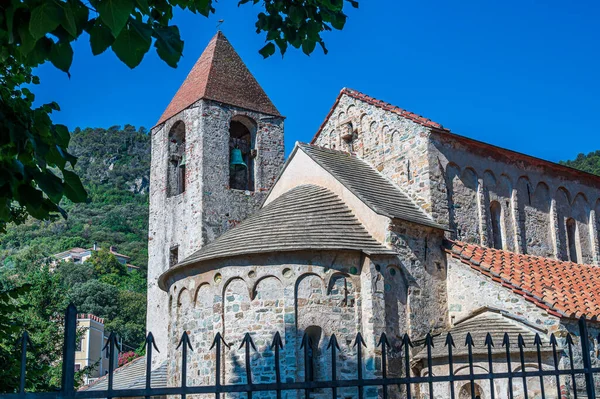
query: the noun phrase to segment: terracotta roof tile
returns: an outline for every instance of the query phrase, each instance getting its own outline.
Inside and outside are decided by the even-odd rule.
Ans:
[[[162,115],[158,121],[157,126],[201,99],[207,99],[275,116],[281,116],[278,111],[222,32],[218,32],[211,40]]]
[[[486,276],[490,274],[502,276],[491,279],[555,316],[561,317],[576,318],[584,315],[589,318],[600,318],[600,282],[600,267],[584,264],[579,264],[547,258],[520,254],[469,244],[463,242],[447,240],[445,244],[446,252],[451,256]]]

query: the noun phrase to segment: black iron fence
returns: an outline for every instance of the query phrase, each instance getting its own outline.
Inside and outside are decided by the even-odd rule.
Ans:
[[[298,397],[310,398],[317,391],[320,397],[338,398],[338,391],[352,388],[355,393],[350,396],[364,399],[366,389],[376,388],[376,396],[386,399],[393,396],[411,399],[416,396],[428,398],[442,397],[457,398],[455,383],[469,384],[468,396],[472,399],[483,397],[494,399],[501,397],[516,399],[513,385],[517,382],[523,387],[520,397],[530,399],[596,397],[594,377],[600,378],[600,367],[594,367],[591,344],[600,343],[600,336],[590,339],[584,316],[578,322],[580,347],[576,348],[571,334],[564,336],[565,347],[559,346],[553,333],[546,342],[536,333],[533,343],[533,354],[537,363],[534,369],[526,368],[525,343],[522,336],[518,335],[516,347],[510,340],[509,334],[505,332],[502,343],[504,371],[494,372],[494,364],[499,361],[491,334],[487,334],[483,353],[481,345],[476,353],[472,336],[468,332],[464,344],[456,343],[449,332],[445,338],[444,350],[448,352],[443,362],[436,362],[432,355],[435,340],[428,334],[422,342],[412,343],[408,335],[404,335],[398,347],[392,348],[385,334],[381,334],[376,351],[370,352],[370,356],[377,352],[378,371],[365,377],[365,350],[367,346],[360,332],[351,345],[355,356],[356,378],[340,379],[338,373],[340,346],[334,334],[327,343],[329,380],[313,380],[314,345],[306,333],[302,339],[300,348],[304,356],[302,381],[282,380],[280,352],[285,346],[279,333],[275,334],[270,348],[273,352],[274,382],[256,383],[258,377],[251,368],[251,352],[257,350],[250,333],[246,333],[238,349],[244,349],[246,382],[242,384],[223,384],[221,380],[223,368],[222,349],[233,347],[217,332],[210,350],[215,354],[214,385],[187,386],[188,358],[192,348],[188,334],[184,332],[177,348],[181,352],[180,387],[153,387],[151,370],[153,350],[157,350],[152,333],[147,334],[145,387],[137,389],[114,389],[115,354],[118,348],[116,335],[111,333],[104,349],[109,359],[107,389],[76,391],[75,386],[75,360],[77,325],[77,310],[71,305],[66,311],[62,369],[62,388],[55,392],[25,392],[27,365],[28,334],[24,331],[21,343],[20,387],[18,392],[0,394],[0,399],[88,398],[144,397],[175,395],[185,399],[187,395],[209,394],[217,399],[228,393],[244,393],[251,399],[254,393],[269,392],[279,399],[284,392],[295,391]],[[462,346],[468,373],[459,375],[455,373],[456,348]],[[540,391],[530,398],[527,385],[532,378],[539,379]],[[415,350],[420,346],[423,373],[415,374]],[[508,390],[501,395],[496,392],[494,383],[501,380],[507,381]],[[553,364],[550,369],[543,366],[542,352],[549,353]],[[475,364],[482,361],[482,356],[488,367],[485,373],[475,372]],[[434,385],[444,384],[448,386],[447,394],[435,394]],[[447,374],[437,376],[432,370],[441,364],[446,365]],[[476,389],[476,382],[487,381],[490,388],[485,392]],[[520,371],[513,371],[510,364],[517,358],[521,366]],[[545,383],[549,378],[553,381],[551,389]],[[511,346],[517,348],[519,353],[511,353]],[[575,350],[582,355],[575,361]],[[390,355],[393,359],[395,366],[390,366]],[[398,362],[402,367],[398,377]],[[580,361],[584,367],[575,366]]]

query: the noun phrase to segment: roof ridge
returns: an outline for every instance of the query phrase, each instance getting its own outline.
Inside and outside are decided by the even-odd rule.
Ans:
[[[308,152],[304,151],[315,162],[334,176],[339,181],[351,192],[376,213],[392,218],[400,219],[419,224],[446,230],[448,229],[439,224],[417,204],[405,190],[386,176],[382,174],[368,162],[353,153],[336,149],[332,149],[312,143],[307,143],[297,142],[298,147],[302,149],[315,149],[319,151],[334,153],[340,155],[347,156],[350,158],[360,161],[363,166],[367,168],[402,195],[402,197],[409,201],[414,210],[418,212],[418,216],[425,219],[428,223],[424,223],[406,215],[400,217],[396,215],[392,215],[390,212],[383,209],[372,201],[367,198],[354,187],[352,185],[345,174],[333,172],[331,168],[318,159],[317,159]],[[371,192],[378,190],[372,189]]]

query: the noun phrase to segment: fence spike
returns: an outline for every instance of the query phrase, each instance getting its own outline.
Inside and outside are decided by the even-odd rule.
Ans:
[[[472,336],[470,333],[467,333],[465,342],[465,346],[467,346],[471,347],[475,346]]]
[[[405,366],[405,371],[407,380],[406,381],[406,390],[407,388],[406,397],[407,399],[411,399],[412,396],[410,382],[411,384],[410,378],[411,380],[410,373],[410,349],[413,345],[408,334],[406,332],[402,339],[402,343],[404,348]]]
[[[450,346],[455,347],[455,344],[452,336],[450,332],[448,332],[445,342],[445,346]]]
[[[340,348],[335,334],[332,334],[329,342],[326,349],[331,350],[331,382],[337,382],[337,355],[336,350],[340,351]],[[332,397],[337,399],[337,386],[333,384],[332,389]]]
[[[256,347],[249,332],[247,332],[244,337],[240,346],[239,349],[245,348],[245,361],[247,382],[248,386],[252,384],[252,375],[250,359],[250,347],[255,351],[257,351]],[[248,399],[252,399],[253,395],[252,390],[248,390],[247,393]]]
[[[177,351],[180,347],[182,348],[181,369],[181,386],[183,390],[187,385],[187,349],[193,351],[187,331],[184,331],[181,338],[179,343],[176,349]],[[184,399],[186,398],[186,394],[182,392],[181,398]]]
[[[426,334],[424,346],[425,345],[427,349],[428,375],[429,380],[428,383],[429,397],[433,399],[433,383],[431,379],[433,373],[432,370],[432,349],[434,346],[433,339],[430,333]]]
[[[382,355],[381,359],[382,363],[382,375],[383,379],[387,379],[387,352],[389,349],[390,345],[385,332],[382,332],[377,347],[382,347],[381,351]],[[383,399],[388,399],[388,385],[384,383],[382,387],[383,389]]]
[[[187,346],[187,348],[192,351],[193,351],[193,349],[187,331],[184,331],[176,349],[177,351],[182,345]]]
[[[145,387],[148,391],[151,387],[152,362],[152,353],[153,349],[160,353],[156,345],[152,332],[148,332],[147,336],[145,340],[144,347],[146,350],[146,366]],[[150,395],[146,395],[144,399],[150,399]]]
[[[474,373],[473,350],[474,344],[473,339],[470,333],[467,333],[465,341],[465,345],[467,346],[468,350],[468,357],[470,381],[471,395],[471,399],[476,399],[475,390]]]
[[[230,349],[230,344],[227,344],[220,333],[218,331],[215,335],[213,342],[209,350],[211,350],[216,347],[215,376],[215,398],[218,399],[220,398],[220,390],[221,384],[220,380],[221,376],[221,344],[224,344],[226,348]]]
[[[277,399],[281,399],[281,394],[282,392],[280,388],[281,381],[280,362],[280,350],[283,349],[283,344],[281,336],[278,330],[274,336],[273,341],[270,348],[274,351],[274,362],[276,378],[277,387],[276,391]]]
[[[489,348],[494,347],[494,345],[492,337],[490,333],[488,332],[486,336],[485,343],[483,344]]]
[[[327,349],[332,349],[330,348],[335,347],[335,349],[340,350],[340,348],[335,334],[332,334],[330,340],[328,344]]]
[[[507,365],[509,393],[509,399],[513,399],[514,395],[513,388],[513,383],[512,370],[510,350],[510,338],[508,334],[509,333],[505,333],[503,339],[502,346],[505,347],[506,359]]]
[[[361,333],[359,332],[358,332],[355,339],[355,343],[354,343],[353,347],[355,347],[359,344],[360,344],[365,347],[366,347],[366,344],[363,338]]]
[[[561,392],[560,381],[559,368],[558,353],[557,348],[558,344],[555,336],[553,332],[550,337],[550,344],[552,347],[553,357],[555,372],[556,385],[557,395],[556,397],[559,398],[561,397]]]
[[[26,372],[27,347],[28,346],[31,348],[33,347],[29,335],[27,331],[23,331],[22,335],[18,341],[21,346],[21,352],[20,373],[20,377],[19,394],[25,394]]]
[[[526,347],[522,334],[521,335],[519,332],[517,342],[518,340],[519,354],[520,355],[521,371],[523,372],[522,381],[523,387],[524,399],[528,399],[527,378],[525,372],[525,365],[524,348]]]
[[[534,344],[536,348],[537,359],[538,363],[538,370],[543,370],[542,365],[541,351],[541,347],[543,343],[540,336],[539,337],[539,333],[536,333],[534,339]],[[543,376],[541,374],[539,378],[540,382],[541,394],[542,399],[545,399],[545,392]]]
[[[75,371],[75,355],[77,332],[77,309],[72,303],[66,308],[65,319],[65,332],[63,346],[63,353],[62,376],[61,380],[62,394],[65,396],[70,397],[74,395]]]
[[[453,379],[454,375],[453,362],[453,358],[452,349],[455,345],[453,338],[450,332],[448,332],[446,338],[445,345],[448,349],[448,355],[449,375],[451,380],[450,383],[450,387],[451,399],[455,398],[455,386]]]
[[[105,349],[109,359],[108,386],[108,399],[112,398],[112,394],[114,378],[114,374],[115,364],[114,366],[115,348],[118,354],[119,350],[117,346],[117,335],[113,332],[111,332],[103,349],[104,351]]]
[[[363,380],[363,363],[362,348],[367,346],[360,332],[358,332],[356,336],[355,342],[353,346],[357,348],[357,375],[359,384],[361,384]],[[364,390],[362,385],[359,385],[358,388],[358,398],[363,399],[364,395]]]
[[[490,386],[490,398],[495,399],[495,387],[493,375],[493,362],[492,349],[494,346],[493,340],[491,334],[488,332],[486,335],[485,343],[483,344],[487,347],[488,363],[489,376]]]
[[[312,378],[312,362],[313,356],[312,352],[313,348],[313,343],[311,338],[305,331],[301,343],[300,349],[304,349],[304,366],[305,382],[309,382]],[[309,399],[311,389],[307,388],[304,390],[305,394],[305,399]]]
[[[283,349],[284,346],[283,343],[280,333],[277,331],[274,336],[273,341],[270,347],[272,349],[276,348]]]
[[[144,346],[145,349],[149,349],[149,347],[151,344],[154,349],[159,353],[161,353],[160,352],[157,346],[153,335],[152,332],[148,332],[148,334],[145,341]]]

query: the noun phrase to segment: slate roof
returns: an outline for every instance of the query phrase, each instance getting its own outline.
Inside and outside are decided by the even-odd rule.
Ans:
[[[140,389],[145,388],[146,364],[146,357],[140,357],[125,365],[115,369],[113,376],[113,389]],[[165,361],[159,367],[152,371],[151,380],[151,387],[156,388],[162,388],[167,386],[167,365]],[[103,376],[92,383],[79,389],[81,391],[99,391],[108,389],[108,380],[107,376]]]
[[[445,244],[446,252],[451,256],[505,287],[553,315],[559,317],[578,318],[584,315],[591,319],[600,317],[600,267],[584,264],[579,264],[542,257],[512,253],[508,251],[487,248],[461,242],[448,240]]]
[[[246,254],[301,250],[356,250],[371,254],[396,254],[396,252],[382,245],[370,235],[350,210],[338,196],[327,189],[313,185],[302,185],[294,188],[280,196],[235,227],[225,233],[183,261],[180,265],[188,264],[210,259]]]
[[[518,337],[520,333],[525,343],[524,352],[537,352],[534,343],[536,332],[540,334],[542,342],[541,351],[553,350],[549,347],[549,340],[545,336],[545,331],[536,331],[514,317],[505,312],[499,310],[486,308],[458,322],[449,329],[433,337],[432,358],[443,358],[448,356],[448,348],[445,344],[448,332],[450,332],[454,341],[453,356],[468,356],[468,348],[465,344],[467,333],[471,333],[473,344],[472,350],[474,355],[481,354],[487,355],[488,350],[485,344],[487,334],[490,333],[494,346],[492,350],[492,354],[506,354],[506,348],[502,346],[504,334],[508,333],[512,355],[519,355]],[[415,356],[415,360],[426,360],[428,355],[425,348]]]
[[[365,161],[349,153],[308,144],[298,143],[299,148],[301,149],[318,164],[330,173],[355,195],[375,212],[384,216],[400,219],[426,226],[447,230],[447,228],[435,222],[398,187],[387,179]]]
[[[157,126],[202,98],[207,99],[275,116],[281,115],[224,35],[219,31],[211,40],[162,115],[156,124]]]

